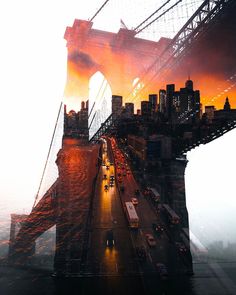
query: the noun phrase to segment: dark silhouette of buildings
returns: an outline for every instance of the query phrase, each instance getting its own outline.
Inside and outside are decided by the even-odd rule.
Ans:
[[[72,110],[67,114],[66,106],[65,105],[64,112],[64,136],[70,136],[76,138],[85,139],[83,140],[88,141],[89,136],[88,121],[88,101],[84,102],[83,100],[81,103],[81,109],[80,111],[76,113],[76,112]]]
[[[184,174],[187,163],[185,152],[200,144],[209,142],[222,135],[236,126],[236,110],[231,109],[228,97],[222,110],[215,110],[214,106],[206,106],[205,112],[201,117],[200,90],[193,90],[193,84],[192,80],[186,80],[185,87],[176,92],[174,83],[167,85],[166,89],[159,90],[159,101],[156,94],[149,95],[148,101],[141,101],[141,110],[134,114],[134,104],[127,102],[123,108],[122,103],[122,96],[112,95],[112,114],[100,127],[99,140],[104,134],[116,137],[121,149],[125,151],[141,188],[144,193],[150,186],[156,188],[161,196],[152,204],[165,222],[166,230],[171,243],[184,243],[187,248],[185,259],[185,271],[192,273],[192,259],[190,251],[188,228],[189,228],[188,215],[186,206]],[[22,219],[12,214],[11,234],[9,252],[9,261],[22,263],[34,254],[35,241],[41,234],[54,225],[56,225],[56,251],[54,261],[54,268],[57,273],[81,273],[85,264],[86,249],[88,241],[87,224],[91,211],[91,205],[97,173],[97,169],[101,163],[101,154],[100,145],[93,146],[89,144],[88,111],[88,102],[81,102],[81,111],[77,112],[72,110],[68,113],[64,108],[64,131],[61,149],[58,154],[56,162],[58,166],[59,176],[57,180],[33,209],[29,216],[23,216],[24,222],[20,222],[21,226],[18,232],[16,232],[16,219]],[[168,206],[178,222],[172,222],[165,211]],[[185,231],[185,240],[181,239]]]
[[[120,114],[121,113],[122,105],[122,96],[112,95],[112,114],[116,116]]]

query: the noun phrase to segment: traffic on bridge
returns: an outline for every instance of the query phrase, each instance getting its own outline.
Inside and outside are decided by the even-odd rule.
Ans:
[[[118,33],[104,31],[93,28],[93,20],[112,2],[106,0],[89,20],[75,19],[73,25],[66,28],[64,37],[67,43],[68,56],[64,111],[61,103],[46,161],[32,210],[29,214],[11,214],[11,221],[8,256],[6,264],[12,266],[35,267],[38,261],[46,261],[47,256],[39,257],[37,261],[38,239],[54,226],[55,246],[50,273],[55,280],[74,278],[76,282],[97,282],[107,288],[109,295],[117,286],[118,294],[131,294],[127,291],[131,285],[132,294],[174,294],[173,288],[183,281],[183,286],[191,285],[194,272],[193,264],[208,263],[208,250],[191,231],[185,193],[185,169],[188,161],[185,153],[200,145],[213,141],[236,127],[236,103],[230,96],[236,84],[235,66],[231,60],[232,51],[228,52],[225,62],[229,68],[225,75],[226,83],[213,90],[221,92],[207,102],[202,97],[200,86],[205,84],[197,77],[193,82],[188,71],[192,62],[192,69],[200,72],[200,67],[207,67],[196,53],[207,46],[207,37],[215,36],[213,29],[227,31],[228,19],[232,20],[236,7],[233,0],[204,0],[175,36],[161,38],[157,41],[136,37],[147,28],[179,7],[182,1],[165,1],[150,15],[132,29],[128,28],[122,20]],[[60,148],[54,159],[58,177],[40,197],[42,183],[45,179],[56,134],[59,127],[63,130]],[[90,91],[97,78],[101,80],[97,95]],[[223,274],[213,262],[209,266],[214,274]],[[234,291],[234,285],[223,277],[221,286],[229,285]],[[217,40],[211,40],[212,47],[217,47]],[[225,26],[219,29],[219,19]],[[222,99],[212,105],[218,96]],[[226,45],[233,51],[235,47]],[[93,294],[97,293],[94,286]]]

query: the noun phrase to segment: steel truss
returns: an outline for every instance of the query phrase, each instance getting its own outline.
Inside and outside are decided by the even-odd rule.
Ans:
[[[235,5],[235,0],[205,0],[202,4],[176,35],[169,44],[156,59],[148,68],[142,76],[140,80],[134,85],[133,89],[136,88],[138,83],[142,82],[142,80],[146,79],[145,85],[139,92],[140,95],[144,89],[158,76],[162,76],[168,72],[172,68],[185,56],[190,48],[194,43],[200,37],[209,29],[211,24],[220,16],[224,13],[225,9],[230,7],[230,5]]]

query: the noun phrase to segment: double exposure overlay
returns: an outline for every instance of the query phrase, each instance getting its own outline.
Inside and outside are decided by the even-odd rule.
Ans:
[[[236,128],[236,34],[236,1],[199,1],[197,6],[186,19],[186,23],[173,34],[151,39],[146,38],[143,31],[164,15],[172,12],[182,1],[162,1],[161,6],[139,25],[131,28],[121,19],[120,29],[116,32],[95,28],[95,19],[110,1],[105,1],[95,15],[88,20],[75,19],[72,25],[67,27],[64,34],[67,50],[67,75],[63,98],[59,111],[40,185],[31,211],[23,214],[11,213],[8,237],[0,245],[1,265],[10,272],[17,272],[20,277],[25,275],[24,271],[41,286],[45,279],[35,278],[33,271],[46,277],[50,287],[42,294],[61,294],[72,289],[71,294],[103,292],[105,294],[236,294],[236,240],[230,236],[232,232],[229,228],[226,235],[221,232],[225,229],[212,222],[211,213],[213,206],[205,201],[202,211],[207,212],[202,220],[197,220],[198,202],[203,202],[201,197],[193,202],[196,206],[192,208],[186,196],[185,175],[188,162],[187,153],[200,145],[205,145]],[[224,215],[223,209],[218,215],[219,225]],[[234,225],[236,219],[228,216]],[[15,294],[31,294],[23,291]],[[14,289],[5,287],[10,293]]]

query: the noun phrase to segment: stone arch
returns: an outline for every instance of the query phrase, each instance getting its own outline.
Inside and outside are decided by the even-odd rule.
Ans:
[[[89,108],[88,112],[89,118],[88,117],[89,133],[90,139],[93,135],[99,128],[104,121],[108,118],[111,113],[111,104],[112,90],[110,84],[107,79],[105,75],[100,71],[96,71],[89,79]]]

